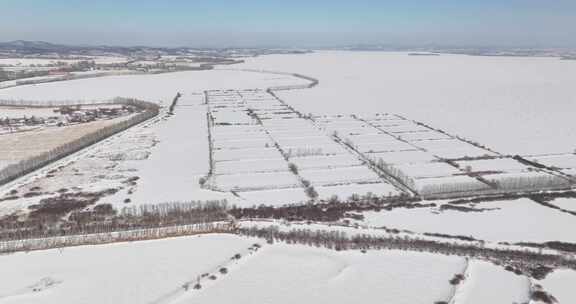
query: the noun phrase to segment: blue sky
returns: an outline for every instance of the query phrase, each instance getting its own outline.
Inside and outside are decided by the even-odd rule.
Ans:
[[[41,40],[74,44],[89,44],[193,46],[323,46],[362,43],[382,43],[396,45],[422,45],[427,44],[452,45],[560,46],[576,46],[576,0],[379,0],[332,1],[322,0],[211,0],[207,1],[189,0],[93,0],[2,0],[0,7],[0,41],[17,40]]]

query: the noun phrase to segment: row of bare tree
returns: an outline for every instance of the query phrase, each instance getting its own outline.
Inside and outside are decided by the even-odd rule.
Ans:
[[[0,222],[0,241],[8,241],[28,239],[46,238],[99,233],[107,233],[123,231],[205,223],[220,222],[229,220],[225,201],[219,201],[193,202],[179,202],[150,205],[143,205],[132,207],[127,207],[118,212],[110,205],[98,205],[88,211],[72,211],[67,218],[47,221],[45,217],[29,217],[25,220],[21,220],[16,217],[5,217]]]
[[[349,236],[340,231],[327,230],[294,229],[286,231],[281,230],[276,226],[262,227],[255,226],[237,229],[237,233],[252,237],[264,238],[269,242],[280,241],[292,244],[302,244],[310,246],[327,248],[337,250],[377,250],[390,249],[423,252],[429,252],[448,255],[455,255],[488,260],[504,265],[512,265],[527,275],[540,279],[553,269],[559,267],[576,269],[576,260],[560,254],[543,253],[532,250],[525,250],[505,248],[491,248],[476,244],[457,242],[442,242],[426,239],[412,238],[394,235],[382,236],[363,234]]]
[[[101,232],[89,234],[84,234],[70,235],[55,237],[17,240],[4,242],[0,242],[0,253],[7,253],[23,251],[41,250],[55,248],[61,248],[74,246],[104,244],[110,243],[157,239],[182,236],[211,233],[231,233],[235,231],[236,227],[232,222],[210,222],[187,225],[183,225],[149,228],[145,228],[130,230],[105,232]]]

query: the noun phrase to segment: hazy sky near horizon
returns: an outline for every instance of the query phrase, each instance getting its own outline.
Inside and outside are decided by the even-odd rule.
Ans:
[[[77,0],[5,0],[0,2],[0,41],[19,40],[38,40],[71,44],[150,45],[163,46],[329,46],[349,44],[372,43],[396,45],[491,45],[514,46],[576,46],[576,0],[355,0],[351,1],[327,0],[209,0],[205,1],[193,0],[99,0],[95,1]]]

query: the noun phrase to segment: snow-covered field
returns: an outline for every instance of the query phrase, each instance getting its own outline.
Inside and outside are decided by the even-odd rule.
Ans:
[[[168,105],[178,92],[184,93],[171,116],[163,115],[85,150],[57,169],[19,187],[18,196],[39,189],[40,195],[1,202],[0,215],[23,212],[31,205],[63,188],[79,191],[120,190],[98,201],[118,207],[178,201],[225,199],[237,206],[280,205],[310,201],[302,186],[310,182],[320,199],[347,198],[354,194],[396,195],[401,192],[367,162],[380,159],[413,178],[417,189],[447,183],[462,184],[482,190],[489,187],[472,173],[491,181],[520,176],[540,176],[545,173],[449,134],[461,135],[504,154],[536,155],[528,158],[570,174],[576,173],[573,139],[576,129],[570,122],[576,107],[576,94],[570,89],[576,72],[576,63],[548,58],[473,57],[457,55],[409,56],[405,53],[319,52],[301,55],[272,55],[246,59],[247,63],[236,66],[299,73],[320,79],[316,88],[278,92],[284,103],[262,89],[273,86],[305,84],[304,80],[285,75],[225,70],[196,71],[154,75],[116,76],[33,85],[0,90],[0,99],[63,100],[107,100],[117,96],[137,98]],[[200,289],[181,293],[182,285],[230,261],[230,256],[246,250],[255,240],[226,235],[209,235],[156,241],[80,247],[0,256],[0,303],[173,303],[229,303],[444,303],[456,293],[456,303],[528,303],[529,280],[485,262],[470,261],[466,280],[456,289],[448,282],[466,266],[462,257],[396,251],[340,252],[303,246],[281,244],[267,245]],[[433,208],[397,208],[389,211],[365,212],[362,225],[450,235],[469,236],[491,242],[535,242],[558,241],[576,243],[574,216],[526,199],[460,205],[460,210]],[[576,279],[573,271],[557,270],[541,284],[563,303],[575,302],[570,284]],[[559,199],[549,203],[576,212],[576,199]],[[445,130],[449,135],[409,120],[414,119]],[[200,184],[209,172],[212,158],[214,169],[204,188]],[[205,103],[203,91],[208,89],[209,102]],[[355,229],[357,234],[377,229]],[[211,156],[209,134],[213,143]],[[223,192],[208,190],[211,186]]]
[[[464,206],[479,209],[486,209],[480,212],[466,212],[454,210],[447,210],[441,211],[436,208],[395,209],[391,211],[373,212],[364,213],[365,223],[371,226],[405,229],[421,233],[428,232],[452,235],[471,236],[481,240],[492,241],[523,242],[535,242],[560,241],[576,243],[576,235],[572,232],[576,227],[576,221],[574,216],[541,205],[527,199],[517,199],[519,200],[485,202]]]
[[[466,273],[466,278],[458,290],[454,299],[455,303],[477,304],[522,303],[528,303],[530,299],[530,282],[528,278],[524,276],[517,275],[502,268],[486,262],[471,260]]]
[[[399,114],[433,125],[454,134],[460,135],[485,144],[503,153],[518,154],[565,152],[574,151],[573,139],[576,135],[576,125],[572,124],[572,113],[576,112],[576,93],[573,89],[573,80],[576,75],[576,61],[569,61],[552,58],[492,57],[457,55],[423,56],[410,56],[406,53],[326,51],[303,55],[272,55],[246,59],[239,67],[296,72],[320,79],[319,86],[311,90],[286,91],[279,94],[302,112],[321,115],[346,113],[371,114],[375,112],[383,112]]]
[[[173,303],[225,303],[231,301],[241,304],[264,303],[312,303],[325,304],[363,303],[428,304],[446,300],[450,297],[451,287],[447,281],[462,268],[463,259],[422,253],[410,253],[397,251],[375,252],[368,251],[364,254],[358,251],[340,252],[294,245],[274,245],[264,247],[254,258],[239,266],[219,283],[204,290],[185,295]]]
[[[61,250],[56,249],[0,256],[0,268],[2,272],[0,279],[0,304],[65,303],[101,304],[106,303],[125,304],[140,303],[155,303],[186,283],[224,263],[237,253],[245,251],[255,240],[227,235],[202,235],[161,240],[93,246],[72,247]]]
[[[547,278],[541,282],[537,282],[542,285],[546,291],[553,295],[561,304],[568,303],[576,303],[576,293],[574,289],[574,285],[576,281],[576,271],[570,270],[557,270],[547,276]]]
[[[0,160],[13,161],[18,161],[33,157],[67,143],[75,140],[85,135],[114,124],[126,120],[132,116],[126,116],[118,118],[106,120],[102,120],[81,124],[63,127],[47,128],[40,127],[34,131],[5,134],[0,135]]]
[[[565,210],[570,210],[568,211],[576,212],[576,199],[564,198],[557,198],[550,202],[549,203]]]
[[[75,80],[17,87],[0,90],[0,99],[51,100],[108,100],[115,97],[131,97],[149,101],[161,101],[167,104],[175,96],[176,92],[196,92],[208,89],[233,88],[265,88],[275,85],[289,85],[307,82],[292,77],[279,75],[270,75],[251,72],[209,70],[207,71],[192,71],[150,75],[137,75],[115,76]]]

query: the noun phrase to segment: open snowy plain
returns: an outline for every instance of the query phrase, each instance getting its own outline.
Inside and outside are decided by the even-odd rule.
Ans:
[[[368,52],[319,52],[303,55],[273,55],[247,59],[246,63],[235,67],[296,72],[320,79],[320,85],[312,90],[287,91],[280,94],[303,113],[333,114],[386,112],[404,115],[428,123],[456,134],[476,140],[502,152],[514,154],[532,154],[558,152],[573,152],[576,147],[573,140],[576,136],[576,126],[570,123],[576,110],[576,95],[574,89],[574,80],[576,76],[576,62],[560,60],[556,58],[498,57],[469,56],[465,55],[411,56],[404,53]]]
[[[0,188],[0,215],[26,216],[29,207],[56,195],[59,190],[93,192],[114,189],[112,194],[101,197],[96,204],[109,204],[118,209],[136,205],[198,200],[227,200],[229,205],[244,207],[325,202],[337,195],[342,201],[353,195],[373,194],[379,197],[406,195],[450,180],[484,192],[508,178],[546,176],[549,183],[565,185],[574,177],[576,125],[570,119],[576,111],[576,92],[572,88],[576,73],[576,62],[547,58],[477,57],[459,55],[411,56],[406,53],[362,52],[317,52],[309,54],[259,56],[225,69],[152,75],[113,76],[0,89],[0,99],[41,101],[74,100],[81,102],[130,97],[163,104],[161,115],[60,161],[55,165]],[[492,263],[458,256],[395,250],[338,251],[291,244],[266,244],[266,240],[227,235],[205,235],[153,241],[57,249],[0,256],[0,303],[294,303],[453,303],[543,303],[529,297],[540,288],[555,296],[558,303],[576,303],[576,294],[568,288],[575,283],[575,270],[558,269],[539,280]],[[541,243],[554,241],[572,245],[576,242],[576,199],[569,196],[551,201],[538,197],[474,202],[428,201],[412,205],[349,213],[338,223],[356,225],[357,234],[396,230],[413,236],[440,236],[448,243],[464,237],[488,246],[524,242]],[[314,88],[270,91],[266,88],[309,84],[307,79],[265,71],[296,73],[320,80]],[[375,163],[380,158],[387,168],[399,174],[391,179]],[[166,109],[178,92],[183,93],[171,114]],[[514,155],[523,155],[530,161],[519,162]],[[238,252],[243,258],[229,258]],[[561,252],[570,259],[574,253]]]

